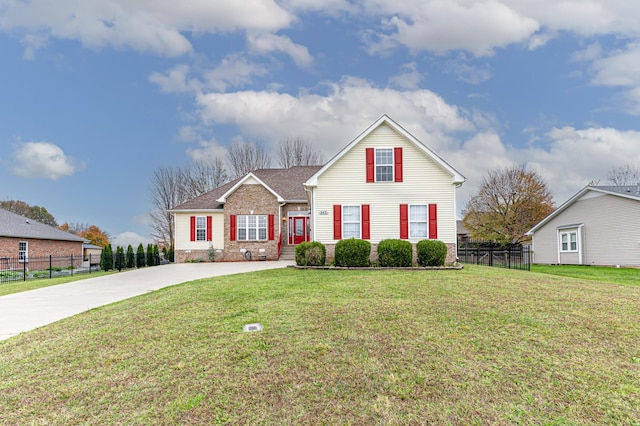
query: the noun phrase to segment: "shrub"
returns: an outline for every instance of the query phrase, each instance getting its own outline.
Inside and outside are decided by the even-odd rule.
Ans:
[[[447,252],[447,245],[441,241],[435,240],[422,240],[417,243],[417,259],[420,266],[443,266],[445,263]]]
[[[136,257],[136,267],[139,268],[144,267],[146,264],[146,259],[143,245],[141,242],[137,248]]]
[[[412,265],[413,257],[413,249],[412,245],[409,241],[397,239],[388,239],[379,242],[377,249],[378,261],[381,267],[408,267]]]
[[[115,268],[119,270],[118,271],[122,270],[125,266],[125,263],[124,250],[121,246],[117,246],[116,248],[115,259]]]
[[[324,266],[326,259],[326,247],[321,242],[304,242],[296,246],[295,255],[296,264],[300,266]]]
[[[101,252],[100,263],[101,270],[106,271],[112,270],[114,262],[113,261],[113,254],[111,244],[106,244],[103,248]]]
[[[336,244],[335,251],[335,266],[352,267],[366,267],[370,266],[370,258],[371,246],[370,242],[363,240],[353,238],[349,239],[341,240]]]
[[[150,242],[147,246],[146,255],[146,265],[149,266],[155,266],[156,262],[155,261],[153,247],[151,243]]]
[[[132,245],[130,243],[127,248],[126,257],[126,268],[130,269],[135,267],[135,256]]]

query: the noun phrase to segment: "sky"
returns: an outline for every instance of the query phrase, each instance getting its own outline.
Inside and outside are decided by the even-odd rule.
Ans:
[[[316,146],[326,161],[385,113],[468,178],[456,195],[460,211],[488,171],[519,164],[544,178],[558,206],[593,180],[605,185],[610,168],[640,162],[640,2],[617,0],[249,0],[238,2],[222,0],[0,0],[0,200],[13,199],[44,207],[60,222],[94,224],[109,234],[113,245],[148,243],[151,175],[158,167],[180,167],[193,160],[224,159],[227,147],[235,140],[255,142],[274,152],[279,141],[298,137]]]

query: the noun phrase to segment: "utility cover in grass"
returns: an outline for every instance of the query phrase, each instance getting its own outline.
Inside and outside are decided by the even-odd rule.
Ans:
[[[249,332],[262,331],[263,329],[262,325],[259,323],[255,323],[251,324],[248,324],[244,325],[243,330],[245,332]]]

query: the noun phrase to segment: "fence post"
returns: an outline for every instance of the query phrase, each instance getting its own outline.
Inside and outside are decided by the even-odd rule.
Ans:
[[[52,255],[49,255],[49,279],[53,278],[52,277]]]
[[[27,265],[27,261],[28,257],[26,255],[23,260],[23,281],[26,281],[26,275]]]

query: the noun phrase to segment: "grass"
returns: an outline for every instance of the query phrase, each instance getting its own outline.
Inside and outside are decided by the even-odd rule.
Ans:
[[[630,268],[620,268],[578,265],[531,265],[531,271],[569,277],[628,285],[640,286],[640,269]]]
[[[91,311],[0,343],[0,424],[461,424],[640,424],[640,288],[534,273],[468,266],[463,271],[342,271],[276,270],[202,280],[173,287]],[[265,327],[262,332],[242,333],[242,326],[257,321]]]
[[[104,275],[114,273],[114,271],[105,272],[99,271],[100,272],[85,273],[53,278],[33,279],[4,282],[0,283],[0,296],[47,287],[66,283],[89,278],[93,278]]]

